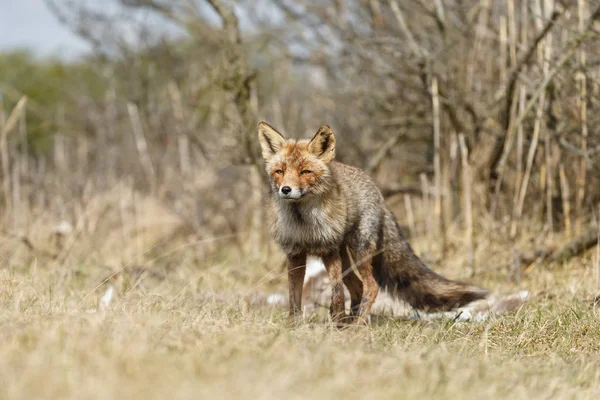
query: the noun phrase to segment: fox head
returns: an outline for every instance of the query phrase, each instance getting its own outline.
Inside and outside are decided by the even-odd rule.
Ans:
[[[274,193],[278,198],[287,201],[301,201],[315,195],[324,194],[331,185],[331,173],[328,165],[335,158],[335,136],[328,125],[322,125],[311,140],[304,140],[286,139],[275,129],[265,122],[260,122],[258,126],[258,133],[262,151],[262,155],[266,163],[266,171],[270,178],[271,186]]]

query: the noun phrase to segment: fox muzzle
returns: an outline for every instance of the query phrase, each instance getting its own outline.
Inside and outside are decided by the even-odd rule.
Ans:
[[[280,199],[293,200],[297,200],[301,198],[304,194],[302,190],[299,188],[294,188],[290,186],[281,186],[278,191],[278,195]]]

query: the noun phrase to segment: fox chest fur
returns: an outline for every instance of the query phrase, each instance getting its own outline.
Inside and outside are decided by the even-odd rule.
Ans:
[[[347,211],[344,202],[313,201],[304,203],[292,203],[273,199],[271,206],[271,229],[275,239],[285,252],[290,256],[301,254],[309,254],[317,256],[323,256],[338,251],[343,241],[347,228]]]

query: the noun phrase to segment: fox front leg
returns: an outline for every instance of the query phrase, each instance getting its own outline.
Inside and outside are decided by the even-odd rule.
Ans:
[[[332,294],[330,310],[332,321],[337,323],[346,318],[345,309],[344,286],[342,275],[342,260],[340,254],[336,253],[325,257],[323,257],[323,262],[327,270],[332,290]]]
[[[299,256],[288,257],[288,270],[289,292],[289,314],[291,318],[298,316],[301,311],[302,295],[306,265],[306,255],[301,255]]]

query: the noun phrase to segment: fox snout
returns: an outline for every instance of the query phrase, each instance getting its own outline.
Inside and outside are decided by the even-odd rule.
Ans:
[[[279,188],[278,193],[279,198],[283,199],[292,200],[296,200],[300,199],[303,195],[304,194],[302,189],[297,187],[293,187],[288,185],[284,185]]]

